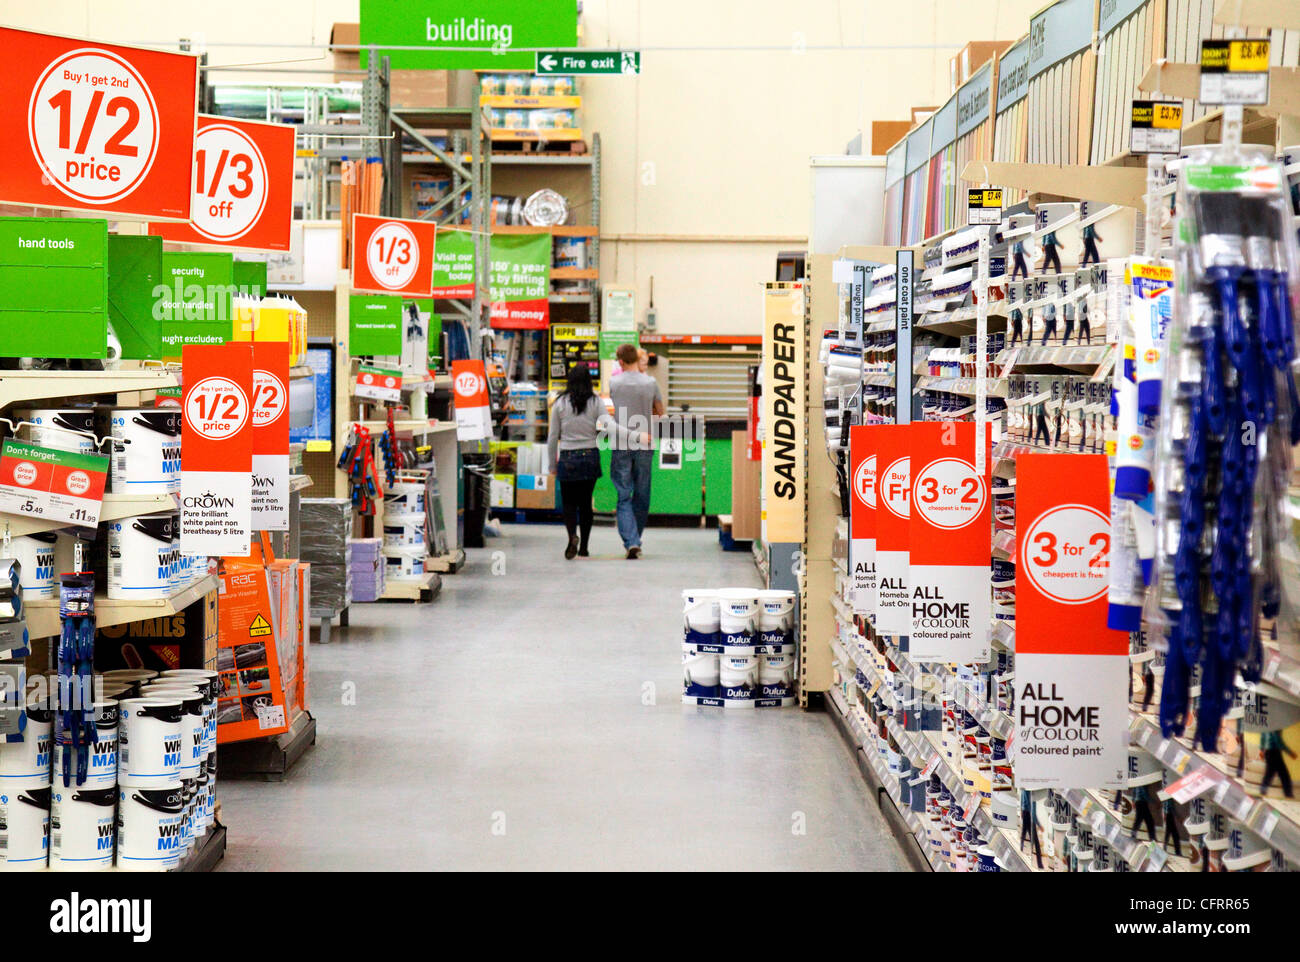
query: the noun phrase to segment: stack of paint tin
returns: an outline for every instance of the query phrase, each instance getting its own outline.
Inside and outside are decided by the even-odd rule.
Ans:
[[[719,602],[716,591],[705,589],[687,589],[682,591],[684,614],[684,633],[682,654],[683,674],[683,704],[718,706],[723,705],[719,680],[721,645]]]
[[[720,706],[735,709],[790,706],[795,703],[794,593],[744,588],[686,589],[682,593],[684,611],[683,700],[686,704]]]
[[[47,700],[34,698],[25,706],[21,732],[0,737],[0,871],[31,871],[46,869],[49,845],[52,730],[53,713]]]

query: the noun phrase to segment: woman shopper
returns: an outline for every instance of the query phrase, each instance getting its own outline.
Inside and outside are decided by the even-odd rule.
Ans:
[[[648,435],[631,433],[619,425],[607,412],[603,401],[594,393],[590,369],[584,362],[569,370],[566,389],[551,408],[549,419],[548,443],[550,464],[559,486],[568,541],[564,554],[566,559],[589,556],[588,546],[594,513],[592,503],[594,487],[602,472],[597,440],[602,430],[612,431],[622,440],[637,438],[648,444]]]

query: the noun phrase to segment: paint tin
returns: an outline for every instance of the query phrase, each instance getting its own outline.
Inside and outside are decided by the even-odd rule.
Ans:
[[[113,492],[123,494],[165,494],[179,491],[181,464],[181,412],[173,408],[151,408],[147,409],[114,409],[111,413],[111,430],[114,440],[113,450],[111,482]]]
[[[759,665],[757,656],[726,653],[719,658],[719,677],[725,707],[729,709],[749,709],[755,707],[755,697],[758,686]]]
[[[758,690],[755,697],[755,707],[791,707],[797,701],[794,688],[795,662],[793,654],[757,655],[759,666]]]
[[[158,681],[149,684],[142,689],[142,698],[169,697],[182,699],[180,771],[183,780],[197,778],[206,757],[207,731],[206,693],[183,681]]]
[[[426,544],[425,533],[425,517],[423,513],[412,513],[386,512],[383,521],[383,548],[388,549],[398,549],[412,547],[422,547]]]
[[[751,635],[757,630],[760,604],[757,589],[743,589],[732,588],[719,590],[717,594],[719,604],[719,628],[724,636]]]
[[[20,586],[26,600],[49,598],[55,597],[57,582],[55,571],[55,544],[58,536],[53,532],[43,532],[30,535],[11,538],[10,554],[20,565]]]
[[[174,539],[174,515],[167,514],[127,518],[108,523],[108,564],[107,597],[116,600],[159,599],[168,597],[172,593],[175,564],[179,554]]]
[[[720,687],[720,667],[718,654],[699,652],[694,645],[684,644],[682,657],[683,679],[683,704],[719,706],[723,705]]]
[[[213,808],[212,779],[207,773],[205,768],[196,781],[197,791],[198,837],[203,837],[211,827],[212,823]]]
[[[789,633],[793,631],[795,617],[794,613],[795,597],[794,592],[779,590],[762,590],[757,593],[760,606],[758,629],[764,632],[776,632]]]
[[[19,420],[31,421],[28,437],[32,443],[48,448],[84,454],[98,454],[95,442],[95,413],[93,408],[64,408],[60,409],[29,409],[16,411],[14,416]]]
[[[180,780],[183,701],[173,694],[119,701],[119,749],[118,782],[122,785],[147,787],[168,786]]]
[[[184,814],[183,785],[177,778],[170,783],[151,787],[121,785],[118,790],[117,857],[118,868],[130,871],[165,871],[176,867],[179,863],[183,848]]]
[[[41,699],[30,702],[26,710],[26,723],[16,742],[0,737],[0,792],[9,792],[32,787],[38,788],[50,785],[52,776],[51,757],[53,741],[53,713],[47,700]]]
[[[118,746],[118,700],[104,698],[95,700],[93,706],[96,728],[96,739],[90,751],[87,779],[83,787],[89,790],[112,788],[117,784]]]
[[[418,514],[423,518],[426,510],[426,488],[423,481],[405,480],[400,474],[395,482],[386,487],[384,499],[386,521],[389,513]]]
[[[193,669],[183,668],[167,670],[161,673],[159,680],[168,682],[179,681],[197,688],[205,697],[205,717],[206,739],[204,754],[205,759],[216,751],[217,705],[220,683],[220,677],[218,672],[206,669]]]
[[[101,871],[111,868],[115,850],[117,790],[115,786],[95,788],[57,785],[51,792],[49,866],[52,871]]]
[[[105,694],[107,698],[107,691],[111,685],[125,685],[129,694],[121,693],[118,698],[131,697],[138,697],[139,690],[142,683],[157,677],[158,672],[147,669],[135,669],[130,668],[109,670],[101,675]]]
[[[47,785],[43,787],[0,787],[0,870],[17,872],[42,870],[46,868],[48,856],[51,788]]]
[[[425,552],[423,547],[405,547],[403,548],[386,548],[383,553],[385,558],[387,580],[402,581],[418,580],[424,576],[424,560]]]

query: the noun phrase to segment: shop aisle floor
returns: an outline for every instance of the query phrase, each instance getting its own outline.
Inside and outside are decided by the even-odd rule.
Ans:
[[[230,839],[223,870],[536,869],[894,870],[904,868],[900,849],[828,716],[795,708],[731,712],[680,705],[680,589],[695,586],[758,585],[749,554],[721,552],[713,530],[650,529],[642,560],[624,561],[612,527],[595,529],[592,559],[564,562],[562,527],[519,524],[470,555],[464,571],[445,578],[441,597],[431,604],[385,603],[353,606],[350,628],[334,632],[332,644],[310,648],[310,695],[319,739],[282,783],[221,781],[218,788]]]

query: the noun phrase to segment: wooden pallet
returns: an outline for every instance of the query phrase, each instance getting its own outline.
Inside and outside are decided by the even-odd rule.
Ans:
[[[316,740],[316,722],[309,712],[302,711],[287,731],[275,736],[223,744],[218,750],[218,769],[222,778],[248,778],[269,781],[282,781],[290,769]]]
[[[455,574],[463,568],[466,560],[464,549],[457,549],[439,556],[426,558],[425,563],[425,570],[445,574]]]

